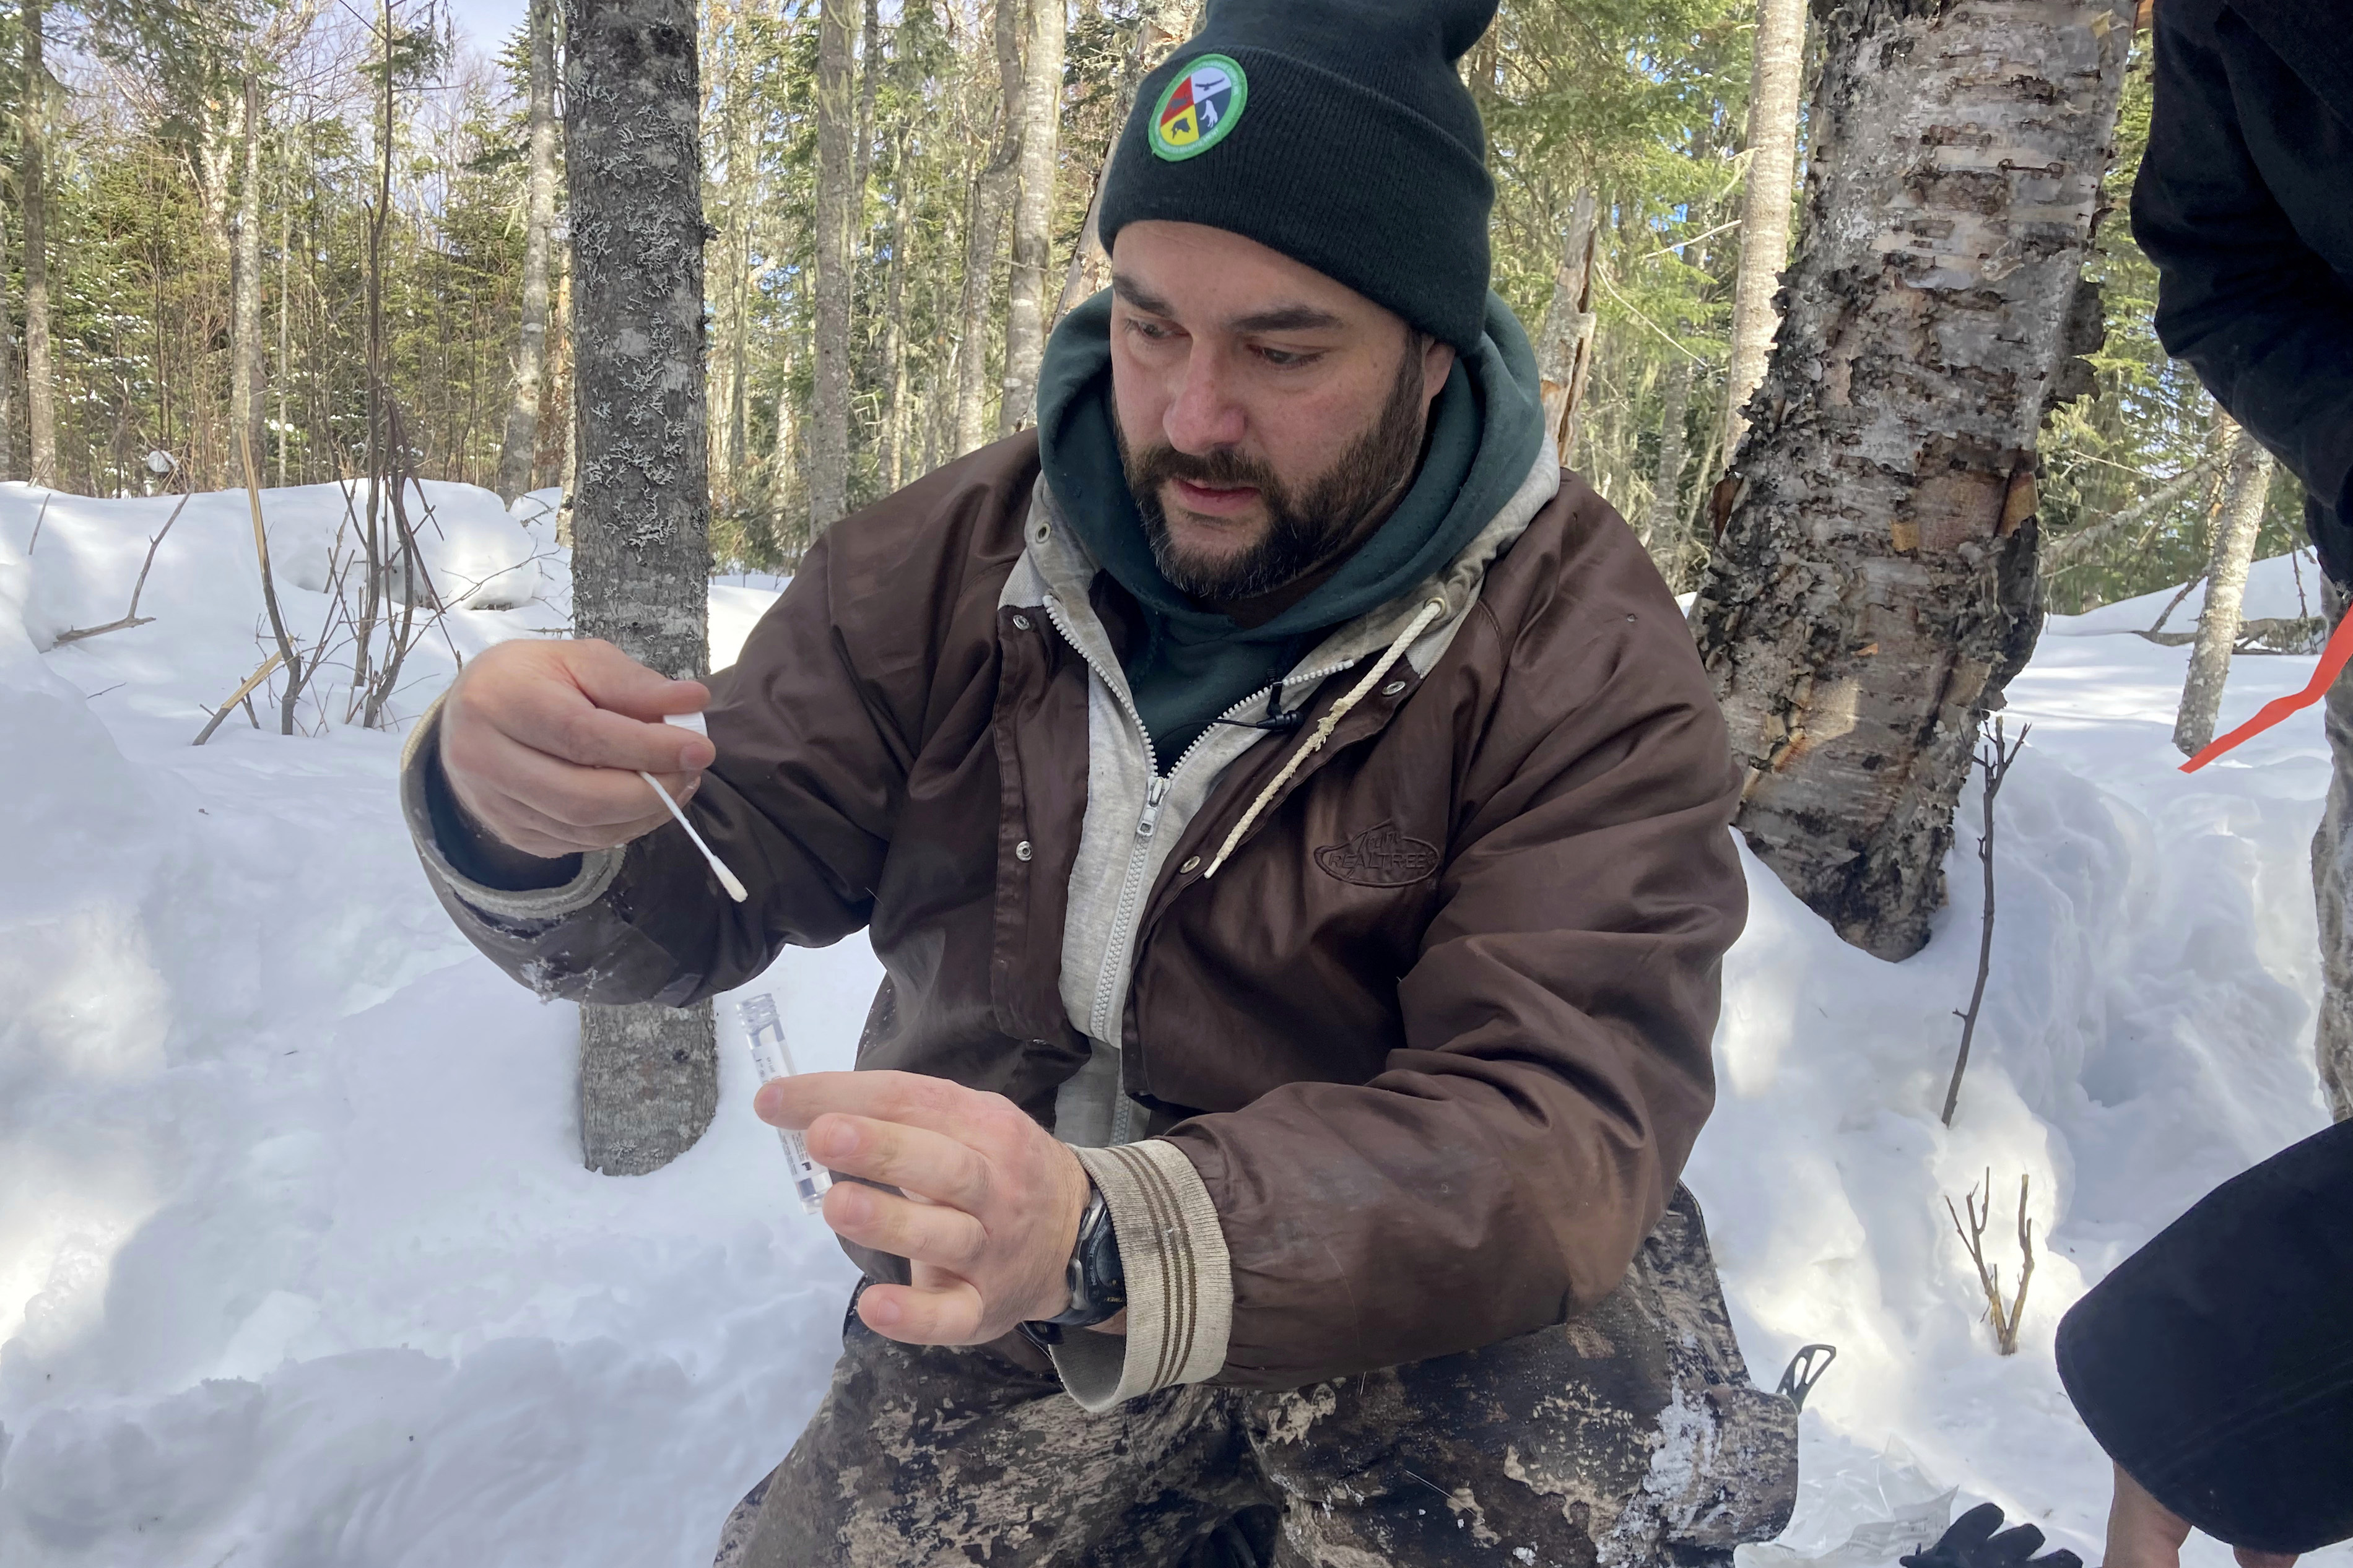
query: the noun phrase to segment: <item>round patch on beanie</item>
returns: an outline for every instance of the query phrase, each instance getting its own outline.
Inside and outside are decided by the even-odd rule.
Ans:
[[[1165,90],[1150,123],[1149,139],[1154,153],[1164,161],[1181,162],[1207,153],[1229,134],[1240,119],[1248,101],[1248,80],[1242,68],[1229,57],[1208,54],[1197,59]]]

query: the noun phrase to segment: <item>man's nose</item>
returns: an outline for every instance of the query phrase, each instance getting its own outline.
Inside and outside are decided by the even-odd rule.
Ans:
[[[1233,394],[1222,357],[1198,345],[1187,357],[1179,385],[1164,418],[1164,432],[1174,449],[1196,456],[1240,445],[1247,430],[1247,420],[1242,406]]]

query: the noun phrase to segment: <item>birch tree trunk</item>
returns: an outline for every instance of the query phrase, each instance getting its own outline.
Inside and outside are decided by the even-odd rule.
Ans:
[[[1687,426],[1694,371],[1694,361],[1680,353],[1669,372],[1663,400],[1658,461],[1651,503],[1641,531],[1643,543],[1655,554],[1681,552],[1679,521],[1681,482],[1685,465],[1688,438]]]
[[[0,211],[0,480],[14,479],[17,473],[14,438],[16,414],[16,386],[14,374],[14,341],[5,281],[7,270],[5,214]]]
[[[850,385],[851,226],[853,199],[852,0],[821,0],[818,34],[816,293],[809,492],[809,536],[813,540],[847,510]]]
[[[574,520],[576,631],[607,640],[659,672],[691,678],[707,673],[708,521],[702,248],[695,9],[692,0],[568,0],[565,126],[576,318],[575,376],[579,473]],[[712,1008],[582,1007],[581,1123],[585,1163],[608,1174],[639,1174],[663,1166],[697,1140],[716,1109],[715,1043]]]
[[[2316,1018],[2315,1052],[2324,1095],[2336,1121],[2353,1120],[2353,677],[2341,676],[2329,689],[2324,707],[2324,725],[2333,763],[2323,822],[2312,843],[2312,867],[2324,984]],[[2333,579],[2323,578],[2326,613],[2333,629],[2348,612],[2348,595]]]
[[[58,477],[54,397],[46,259],[46,203],[44,142],[47,75],[43,57],[43,0],[24,0],[19,18],[24,36],[19,195],[23,216],[24,243],[25,331],[30,479],[37,485],[54,488]]]
[[[1589,371],[1597,319],[1590,303],[1598,236],[1598,192],[1586,189],[1576,197],[1551,300],[1540,322],[1534,343],[1540,377],[1546,430],[1552,435],[1562,464],[1569,465],[1575,437],[1575,416]]]
[[[528,17],[529,127],[526,236],[522,284],[522,318],[512,401],[506,422],[501,456],[498,491],[508,503],[532,488],[547,353],[549,313],[549,257],[554,220],[555,170],[554,0],[531,0]]]
[[[1944,893],[1941,867],[1980,721],[2031,652],[2042,616],[2037,591],[2035,452],[2039,426],[2063,384],[2077,381],[2085,304],[2079,285],[2115,124],[2133,15],[2128,0],[1867,0],[1829,14],[1828,59],[1816,107],[1806,238],[1788,277],[1788,311],[1737,470],[1741,482],[1692,619],[1746,778],[1738,823],[1759,857],[1847,940],[1889,959],[1918,951]]]
[[[1190,37],[1198,21],[1198,6],[1195,0],[1145,0],[1138,19],[1136,43],[1126,61],[1119,87],[1121,110],[1113,120],[1109,142],[1100,166],[1079,242],[1072,254],[1054,312],[1055,321],[1110,283],[1110,258],[1101,241],[1100,205],[1135,93],[1144,77],[1158,67],[1176,45]]]
[[[2241,623],[2244,591],[2267,501],[2274,461],[2267,450],[2242,430],[2236,437],[2211,550],[2204,601],[2174,733],[2175,745],[2187,755],[2194,755],[2211,743]]]
[[[1018,124],[1022,76],[1018,49],[1019,0],[997,0],[993,30],[1001,81],[997,150],[976,183],[967,226],[956,356],[955,455],[966,454],[984,444],[990,322],[1000,232],[1019,154]]]
[[[1748,160],[1740,223],[1741,247],[1736,279],[1722,451],[1727,463],[1735,462],[1746,427],[1746,405],[1765,377],[1769,352],[1781,321],[1775,300],[1788,247],[1806,27],[1806,0],[1758,0],[1746,150]]]
[[[258,487],[266,482],[265,384],[262,343],[260,255],[260,94],[258,75],[249,68],[243,78],[242,153],[241,180],[234,217],[230,359],[231,364],[231,429],[243,437],[232,436],[232,471]],[[255,472],[245,475],[241,454],[250,452]]]
[[[1006,362],[999,407],[998,436],[1009,436],[1034,421],[1037,386],[1050,318],[1048,290],[1066,47],[1066,0],[1027,0],[1029,28],[1019,109],[1019,193],[1014,215]]]

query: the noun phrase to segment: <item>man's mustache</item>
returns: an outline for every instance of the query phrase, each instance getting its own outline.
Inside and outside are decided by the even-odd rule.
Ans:
[[[1254,488],[1270,492],[1277,488],[1277,479],[1268,465],[1227,449],[1205,454],[1187,454],[1165,445],[1132,458],[1129,475],[1134,489],[1145,494],[1155,493],[1163,483],[1174,479],[1213,489]]]

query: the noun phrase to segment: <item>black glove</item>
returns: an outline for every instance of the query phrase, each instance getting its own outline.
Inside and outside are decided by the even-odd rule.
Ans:
[[[2030,1523],[2003,1531],[2004,1514],[2000,1506],[1986,1502],[1964,1513],[1928,1552],[1900,1558],[1903,1568],[2082,1568],[2081,1560],[2071,1551],[2060,1550],[2041,1557],[2035,1555],[2045,1543],[2042,1531]]]

